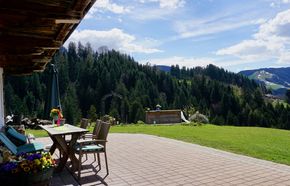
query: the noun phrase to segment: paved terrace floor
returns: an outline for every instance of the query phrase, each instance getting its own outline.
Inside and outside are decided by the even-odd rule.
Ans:
[[[272,185],[290,185],[290,167],[283,165],[222,151],[206,147],[165,138],[148,135],[138,134],[109,134],[108,151],[110,175],[105,180],[106,184],[111,186],[130,185],[143,186],[148,185],[160,185],[164,186],[177,185]],[[64,171],[60,174],[53,175],[52,186],[65,185],[79,185],[67,171]],[[83,174],[81,185],[103,185],[95,175],[92,169],[82,170]],[[91,168],[90,165],[93,159],[92,153],[84,164]],[[49,138],[39,138],[38,140],[46,143],[50,143]],[[104,175],[105,170],[101,169],[100,176]]]

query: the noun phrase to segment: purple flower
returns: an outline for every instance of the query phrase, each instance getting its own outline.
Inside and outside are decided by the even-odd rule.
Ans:
[[[6,172],[11,172],[12,170],[17,168],[17,163],[15,162],[9,162],[1,166],[1,169],[5,171]]]
[[[31,154],[33,155],[29,155],[25,158],[28,160],[32,161],[36,159],[40,159],[41,158],[41,154]]]

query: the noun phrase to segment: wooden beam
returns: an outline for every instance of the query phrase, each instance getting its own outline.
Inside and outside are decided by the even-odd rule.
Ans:
[[[22,67],[29,66],[33,66],[37,65],[42,66],[51,61],[52,59],[52,57],[36,56],[23,56],[19,57],[17,56],[1,56],[0,61],[0,66],[5,67],[12,66],[12,67],[16,65],[17,66]]]
[[[47,29],[41,28],[36,28],[32,29],[32,28],[24,30],[25,28],[20,29],[14,28],[12,29],[5,29],[2,33],[2,37],[10,36],[23,37],[28,37],[32,39],[47,39],[54,40],[54,35],[55,31],[52,30],[52,28]]]
[[[71,10],[67,10],[65,9],[61,11],[57,11],[52,9],[48,10],[40,10],[34,9],[30,10],[28,9],[22,10],[24,9],[10,8],[5,8],[1,7],[2,5],[0,7],[0,13],[1,17],[5,15],[12,15],[17,14],[20,16],[26,17],[30,19],[33,19],[33,17],[37,17],[40,19],[78,19],[80,20],[83,16],[82,12],[78,11]],[[48,13],[49,11],[50,13],[50,14]]]
[[[23,37],[17,36],[5,36],[1,37],[0,35],[0,48],[4,47],[11,48],[19,48],[23,47],[25,48],[30,47],[34,48],[51,47],[58,47],[62,46],[62,41],[58,41],[50,39],[44,38]]]
[[[34,71],[43,71],[47,63],[51,61],[52,57],[73,31],[96,0],[13,0],[0,0],[0,66],[5,67],[5,72],[24,74],[29,74]]]
[[[55,22],[55,24],[77,24],[81,21],[78,19],[56,19]]]
[[[14,49],[12,48],[0,48],[0,55],[15,55],[13,56],[18,55],[39,55],[43,54],[45,50],[40,48],[33,48],[29,47],[25,48],[24,47],[20,48],[16,47]]]
[[[43,72],[45,70],[45,66],[41,67],[19,67],[21,68],[17,67],[10,67],[4,68],[4,73],[7,74],[18,76],[26,75],[30,75],[34,72]]]

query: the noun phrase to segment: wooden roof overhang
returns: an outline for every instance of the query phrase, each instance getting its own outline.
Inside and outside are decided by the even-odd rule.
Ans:
[[[0,0],[0,65],[4,70],[5,73],[12,74],[30,74],[34,72],[44,71],[46,65],[52,58],[55,53],[63,44],[77,26],[96,0]]]

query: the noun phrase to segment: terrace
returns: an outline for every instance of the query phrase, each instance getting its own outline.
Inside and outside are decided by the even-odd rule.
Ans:
[[[83,185],[160,185],[290,185],[290,169],[288,166],[231,153],[202,146],[156,136],[140,134],[110,134],[108,140],[108,152],[110,175],[102,183],[93,171],[91,164],[93,160],[93,156],[89,156],[88,161],[84,162],[86,169],[82,170],[83,175],[80,184]],[[59,174],[55,174],[51,183],[53,185],[78,185],[74,178],[66,170]],[[46,143],[51,143],[49,138],[39,138],[36,140]],[[105,171],[101,169],[100,176],[104,175]]]
[[[109,134],[108,150],[110,175],[102,182],[100,179],[104,173],[104,169],[96,176],[92,169],[93,158],[90,155],[88,160],[83,163],[84,168],[81,180],[79,184],[65,168],[63,172],[54,174],[51,185],[115,185],[290,185],[290,169],[288,166],[226,152],[206,147],[170,139],[148,135],[140,134]],[[1,1],[0,14],[0,87],[0,129],[4,126],[3,76],[3,74],[13,74],[18,75],[29,74],[33,72],[43,71],[46,65],[51,59],[54,54],[70,35],[95,1],[93,0],[75,0],[71,1],[59,0],[44,1],[28,0],[19,1],[15,0]],[[46,144],[51,144],[50,138],[38,138],[35,140]],[[58,153],[54,153],[56,159]]]

